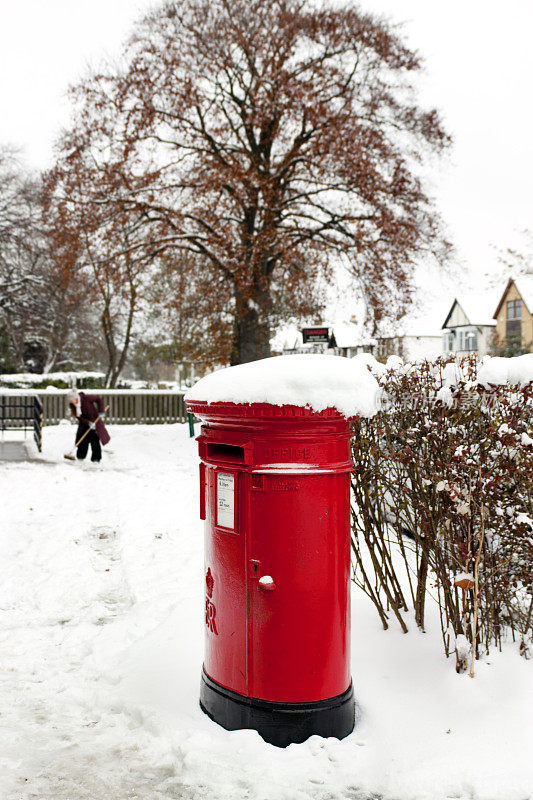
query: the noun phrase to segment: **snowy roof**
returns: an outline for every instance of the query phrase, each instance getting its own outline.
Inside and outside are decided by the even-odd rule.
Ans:
[[[424,338],[442,338],[442,334],[440,329],[436,328],[434,323],[428,328],[417,322],[413,322],[405,326],[405,331],[403,335],[407,337]]]
[[[331,328],[335,337],[336,344],[340,348],[354,347],[362,343],[361,340],[361,331],[360,327],[352,323],[335,323]]]
[[[529,312],[533,315],[533,274],[528,275],[524,275],[517,277],[514,281],[516,287],[527,307]]]
[[[434,319],[431,324],[421,319],[405,319],[397,331],[393,333],[380,335],[372,337],[362,329],[361,325],[350,322],[327,322],[322,326],[327,328],[335,337],[336,346],[340,348],[352,348],[377,344],[381,339],[401,337],[435,337],[440,339],[442,335],[440,330],[435,328]],[[303,343],[301,329],[295,326],[286,326],[278,331],[271,341],[272,351],[302,350],[306,347]],[[307,345],[311,350],[317,343],[311,342]]]
[[[520,275],[515,278],[510,278],[504,291],[500,298],[495,312],[495,316],[498,314],[510,287],[513,282],[529,312],[533,315],[533,274],[529,274],[527,275]]]
[[[463,292],[453,300],[443,324],[441,328],[445,328],[456,304],[460,306],[471,325],[491,326],[495,326],[495,321],[491,316],[492,309],[494,308],[497,294],[496,290],[488,292],[476,291],[472,292]]]
[[[399,320],[399,322],[392,326],[390,331],[384,332],[379,338],[388,338],[389,336],[400,337],[442,337],[442,333],[438,321],[443,318],[449,308],[449,304],[441,300],[436,303],[431,301],[423,309],[419,305]]]
[[[327,322],[321,327],[328,328],[329,332],[334,334],[337,346],[341,348],[354,347],[368,341],[368,336],[363,343],[361,336],[361,327],[352,323],[331,323]],[[272,350],[279,351],[304,348],[302,333],[301,329],[295,326],[287,326],[280,329],[271,341]],[[316,345],[316,342],[310,342],[308,345],[310,349]]]
[[[317,412],[334,407],[347,418],[358,415],[367,417],[375,415],[377,408],[378,384],[365,365],[339,356],[316,354],[300,354],[268,358],[215,371],[198,381],[185,395],[185,400],[210,403],[225,402],[244,404],[255,403],[267,403],[273,405],[292,405],[310,408]]]

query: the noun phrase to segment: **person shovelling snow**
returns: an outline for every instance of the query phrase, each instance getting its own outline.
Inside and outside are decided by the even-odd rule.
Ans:
[[[90,443],[91,446],[91,462],[99,462],[102,456],[101,445],[105,445],[111,440],[104,423],[105,414],[104,403],[100,396],[87,394],[73,390],[66,396],[72,416],[78,419],[78,425],[75,443],[77,459],[82,460],[86,457]],[[73,455],[65,453],[65,458],[74,459]]]

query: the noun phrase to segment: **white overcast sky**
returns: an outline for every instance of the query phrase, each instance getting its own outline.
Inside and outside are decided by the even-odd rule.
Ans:
[[[469,283],[481,283],[484,272],[496,269],[496,249],[521,243],[517,232],[533,226],[533,0],[447,0],[363,0],[363,9],[385,15],[402,26],[408,43],[423,54],[427,68],[421,93],[425,103],[438,107],[455,141],[453,150],[438,170],[431,170],[432,188],[457,247],[461,268]],[[135,19],[153,3],[147,0],[0,0],[0,142],[22,146],[29,166],[41,168],[51,165],[53,140],[68,118],[68,104],[64,96],[67,86],[82,77],[89,65],[97,65],[101,58],[117,54]]]

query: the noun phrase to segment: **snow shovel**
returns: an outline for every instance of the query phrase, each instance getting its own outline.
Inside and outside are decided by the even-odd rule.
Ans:
[[[79,445],[88,434],[88,433],[95,428],[89,427],[85,432],[75,444],[70,452],[64,454],[64,458],[70,460],[75,461],[76,459],[75,451]],[[94,423],[96,426],[96,422],[101,418],[99,413]],[[109,409],[109,405],[104,408],[104,414]]]

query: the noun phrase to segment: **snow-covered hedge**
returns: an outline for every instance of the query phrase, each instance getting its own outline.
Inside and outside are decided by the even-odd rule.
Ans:
[[[373,419],[360,419],[354,424],[354,530],[355,580],[373,600],[386,628],[392,613],[406,630],[405,611],[412,605],[418,626],[423,627],[426,600],[431,594],[439,603],[446,654],[456,653],[458,671],[466,668],[470,656],[499,643],[509,630],[526,655],[531,633],[533,586],[533,354],[510,359],[488,358],[477,364],[475,360],[426,362],[404,366],[397,358],[384,367],[366,358],[382,386],[381,408]]]

